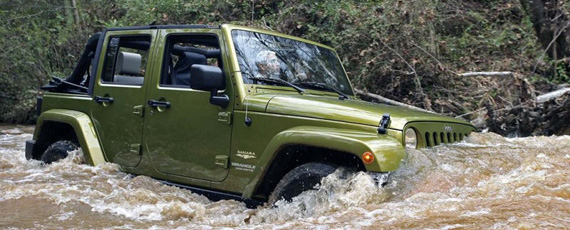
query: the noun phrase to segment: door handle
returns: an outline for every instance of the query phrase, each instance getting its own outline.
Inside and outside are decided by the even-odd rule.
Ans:
[[[115,100],[111,97],[106,97],[96,96],[94,99],[95,102],[98,103],[113,103],[114,101]]]
[[[152,107],[156,107],[154,108],[161,107],[170,108],[171,104],[170,102],[166,101],[149,100],[148,103],[149,106]]]

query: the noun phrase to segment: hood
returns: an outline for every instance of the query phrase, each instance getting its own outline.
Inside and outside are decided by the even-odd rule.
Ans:
[[[374,103],[357,100],[340,100],[336,97],[332,97],[312,95],[278,95],[271,98],[266,107],[265,111],[269,113],[298,116],[346,122],[354,123],[373,126],[378,126],[384,113],[389,113],[391,117],[391,121],[388,128],[402,130],[407,122],[418,122],[422,121],[459,123],[471,126],[470,123],[457,119],[440,115],[417,111],[395,106]]]

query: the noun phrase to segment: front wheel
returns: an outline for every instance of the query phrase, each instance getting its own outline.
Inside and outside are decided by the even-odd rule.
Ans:
[[[42,155],[40,159],[43,162],[47,164],[52,164],[50,163],[56,162],[67,157],[69,151],[73,151],[77,149],[79,149],[78,148],[77,144],[67,140],[60,140],[50,145]]]
[[[288,201],[291,201],[293,197],[297,196],[303,192],[315,188],[313,187],[322,181],[320,180],[336,171],[336,167],[332,165],[324,163],[310,162],[297,167],[287,173],[279,182],[268,200],[271,205],[281,199]]]

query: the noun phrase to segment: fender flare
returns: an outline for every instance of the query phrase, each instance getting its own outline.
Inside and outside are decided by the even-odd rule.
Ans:
[[[96,166],[106,161],[93,125],[89,115],[79,111],[60,109],[52,109],[42,113],[38,118],[34,135],[34,141],[38,138],[42,128],[45,122],[57,122],[70,125],[74,130],[86,159],[86,163]]]
[[[375,158],[373,162],[365,165],[366,171],[379,172],[387,172],[396,170],[399,166],[401,161],[405,155],[405,151],[401,143],[394,138],[387,135],[379,135],[375,132],[371,132],[336,128],[332,128],[305,126],[301,126],[285,130],[274,136],[265,149],[257,165],[262,165],[265,167],[256,167],[254,171],[254,177],[246,186],[242,195],[247,198],[252,197],[254,192],[260,184],[268,169],[271,162],[279,152],[282,147],[295,144],[321,147],[336,150],[353,154],[361,159],[363,152],[370,152],[374,154]]]

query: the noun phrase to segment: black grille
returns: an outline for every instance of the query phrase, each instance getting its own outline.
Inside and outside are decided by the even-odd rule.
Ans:
[[[448,132],[443,132],[437,133],[438,132],[429,133],[431,132],[426,132],[424,133],[425,139],[425,143],[427,147],[432,147],[436,145],[438,145],[442,143],[451,143],[459,141],[461,141],[469,135],[467,134],[460,133],[452,132],[454,133]]]

